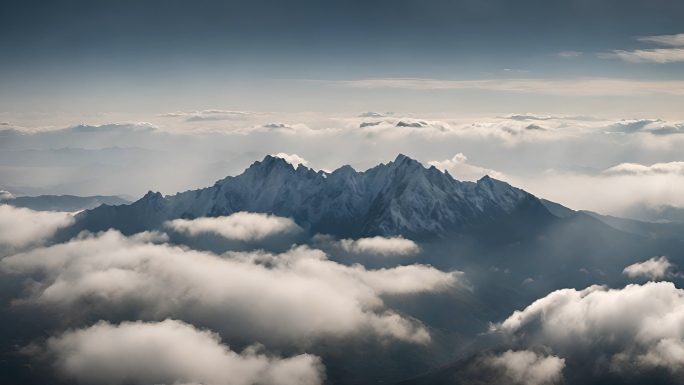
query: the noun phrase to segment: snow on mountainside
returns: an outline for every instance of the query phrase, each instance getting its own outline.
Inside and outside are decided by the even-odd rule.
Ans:
[[[223,216],[242,211],[266,213],[292,218],[302,227],[312,233],[325,233],[343,237],[382,236],[401,235],[415,237],[445,236],[482,230],[502,222],[519,225],[545,222],[554,218],[537,198],[504,182],[485,177],[476,182],[461,182],[433,167],[425,168],[419,162],[400,154],[393,162],[379,165],[364,172],[358,172],[349,166],[344,166],[329,174],[300,165],[296,168],[282,159],[266,155],[263,161],[254,163],[240,175],[220,180],[210,187],[165,197],[158,193],[150,192],[132,205],[113,207],[104,206],[79,214],[77,226],[80,230],[100,231],[113,227],[127,233],[159,228],[164,221],[173,219]]]

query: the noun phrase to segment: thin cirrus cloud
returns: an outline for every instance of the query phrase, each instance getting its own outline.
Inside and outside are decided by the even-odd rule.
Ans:
[[[105,233],[81,237],[67,243],[32,250],[0,260],[0,269],[6,273],[21,274],[43,273],[45,277],[29,288],[24,299],[14,302],[18,305],[45,305],[69,315],[67,310],[80,308],[83,300],[88,299],[90,306],[87,310],[102,315],[134,314],[141,320],[156,321],[170,317],[194,323],[199,322],[220,332],[257,342],[306,344],[323,337],[341,337],[362,334],[422,344],[430,341],[430,335],[423,326],[403,317],[384,306],[380,296],[443,291],[457,283],[460,272],[442,272],[429,266],[415,265],[369,271],[361,265],[347,266],[328,260],[324,252],[301,246],[276,255],[263,252],[215,254],[164,244],[164,237],[149,233],[128,237],[112,230]]]
[[[250,242],[262,240],[270,236],[286,234],[297,234],[303,231],[292,219],[265,214],[257,213],[239,212],[229,216],[217,217],[209,217],[197,218],[192,220],[182,219],[178,219],[164,223],[165,227],[176,232],[183,233],[192,236],[203,234],[215,234],[227,239]]]
[[[599,54],[599,58],[614,58],[635,63],[650,62],[661,63],[684,62],[684,48],[670,48],[668,49],[659,49],[641,50],[629,51],[617,50],[610,53]]]
[[[684,61],[684,48],[659,48],[657,49],[643,49],[631,51],[619,50],[615,50],[611,53],[607,53],[597,54],[601,58],[614,58],[635,63],[651,62],[658,63],[665,63],[680,62]],[[674,47],[684,47],[684,34],[677,34],[675,35],[647,36],[636,38],[642,42],[653,43],[665,46]]]
[[[661,45],[670,46],[684,46],[684,33],[680,33],[682,34],[668,35],[652,36],[648,36],[638,37],[637,40],[644,42],[649,42],[656,43]]]
[[[465,90],[484,90],[542,94],[546,95],[578,97],[623,96],[642,96],[655,94],[678,95],[684,95],[684,81],[649,81],[607,78],[591,78],[567,80],[535,79],[497,79],[475,80],[448,80],[413,78],[383,78],[379,79],[372,79],[337,81],[330,83],[357,88],[396,88],[416,90],[444,89]]]
[[[89,328],[69,330],[58,336],[50,337],[43,346],[33,346],[23,349],[25,353],[40,354],[51,359],[55,367],[66,376],[82,383],[116,385],[133,383],[145,385],[162,384],[249,385],[253,384],[274,385],[320,385],[325,377],[323,366],[319,357],[306,354],[298,355],[285,359],[260,352],[262,348],[257,345],[248,347],[238,354],[222,343],[219,335],[176,320],[166,320],[158,323],[126,322],[116,326],[102,320]]]
[[[583,54],[581,53],[583,52],[571,51],[561,51],[563,52],[559,52],[558,55],[559,56],[566,59],[570,59],[575,58]]]
[[[637,373],[660,368],[676,373],[684,369],[684,334],[679,326],[684,320],[684,314],[681,310],[684,306],[684,291],[675,287],[672,282],[650,282],[643,285],[629,285],[621,289],[611,289],[596,285],[583,290],[568,289],[558,290],[536,301],[522,311],[517,311],[502,323],[494,326],[492,330],[528,349],[539,349],[574,362],[585,362],[589,360],[596,363],[596,370],[609,370],[614,373],[632,376]]]

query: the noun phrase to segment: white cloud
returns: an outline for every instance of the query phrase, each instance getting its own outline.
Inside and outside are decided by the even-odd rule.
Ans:
[[[588,175],[569,172],[557,172],[550,170],[538,176],[521,178],[507,177],[510,183],[535,195],[567,206],[574,209],[592,210],[603,214],[620,215],[631,207],[643,204],[650,206],[668,204],[679,207],[683,203],[682,198],[684,194],[684,162],[671,162],[646,165],[634,163],[625,163],[599,171],[592,175]]]
[[[684,95],[684,81],[648,81],[607,78],[561,80],[539,79],[499,79],[477,80],[449,80],[410,78],[386,78],[382,79],[369,79],[334,82],[337,84],[360,88],[399,88],[419,90],[436,89],[468,89],[533,93],[562,96],[639,96],[655,94]]]
[[[497,356],[490,357],[486,360],[489,366],[503,369],[506,383],[513,385],[544,385],[557,383],[561,381],[562,377],[562,370],[565,366],[565,360],[555,356],[546,356],[538,355],[531,351],[515,351],[509,350]]]
[[[81,308],[81,302],[87,298],[90,306],[87,310],[102,314],[131,314],[132,310],[143,320],[159,320],[169,317],[202,322],[220,331],[261,342],[292,342],[305,344],[319,337],[338,337],[362,333],[420,343],[429,342],[430,336],[424,327],[385,308],[380,296],[385,295],[440,291],[456,284],[460,272],[445,273],[428,266],[415,265],[369,271],[360,265],[346,266],[330,261],[323,252],[305,247],[297,247],[283,254],[275,255],[261,252],[247,253],[228,253],[221,256],[163,244],[150,244],[143,236],[125,237],[114,230],[94,236],[83,237],[64,244],[34,250],[3,259],[0,268],[7,272],[21,274],[42,273],[45,277],[29,287],[28,297],[17,304],[49,305],[57,309]]]
[[[658,367],[665,367],[672,371],[680,371],[683,366],[684,368],[684,342],[680,339],[664,338],[657,343],[656,346],[650,349],[644,354],[637,357],[638,363],[642,366],[647,368]],[[629,355],[621,355],[615,360],[618,365],[617,369],[619,370],[624,365],[621,361],[629,358]]]
[[[680,62],[684,61],[684,48],[663,48],[659,49],[650,49],[629,51],[619,50],[615,50],[611,53],[605,53],[597,55],[601,58],[614,58],[635,63],[650,62],[661,63]],[[679,34],[675,35],[667,35],[639,37],[636,39],[643,42],[657,43],[656,44],[674,47],[680,47],[684,46],[684,34]]]
[[[185,111],[178,111],[174,112],[171,112],[167,113],[159,114],[156,116],[163,117],[183,117],[193,113],[197,113],[197,111],[183,112]]]
[[[572,51],[561,51],[563,52],[559,52],[558,55],[559,56],[566,59],[571,59],[579,56],[583,53],[582,52]]]
[[[472,181],[477,180],[486,175],[488,175],[496,179],[504,179],[503,174],[490,169],[483,168],[467,164],[467,157],[462,153],[458,153],[453,158],[442,161],[431,161],[427,163],[443,171],[445,170],[449,172],[455,179],[460,180]]]
[[[324,379],[324,369],[318,357],[305,354],[285,359],[259,353],[260,346],[247,347],[240,355],[221,343],[220,336],[207,330],[201,330],[182,322],[169,320],[157,323],[125,322],[117,326],[103,321],[85,329],[70,330],[57,337],[50,337],[45,344],[45,352],[54,358],[56,367],[64,374],[77,380],[81,383],[114,385],[134,383],[143,385],[164,384],[245,385],[259,384],[268,385],[319,385]]]
[[[355,253],[361,254],[365,253],[386,256],[402,256],[413,255],[421,251],[416,243],[400,236],[387,238],[385,237],[378,236],[371,238],[362,238],[357,240],[347,239],[340,240],[340,245],[345,251]]]
[[[0,253],[15,249],[19,249],[34,245],[40,245],[54,235],[56,231],[73,223],[73,216],[68,213],[60,212],[39,212],[24,208],[17,208],[4,204],[0,204]]]
[[[211,218],[207,217],[197,218],[193,220],[178,219],[165,223],[165,227],[177,232],[188,234],[194,236],[201,234],[214,234],[219,235],[227,239],[245,241],[258,241],[270,236],[280,234],[294,234],[304,231],[291,219],[265,214],[243,212],[239,212],[228,216]]]
[[[650,42],[668,46],[684,46],[684,33],[682,34],[670,35],[650,36],[638,37],[637,40],[644,42]]]
[[[629,373],[658,366],[677,371],[684,369],[684,348],[682,344],[684,330],[680,327],[684,322],[684,290],[678,289],[670,282],[650,282],[643,285],[629,285],[622,289],[609,289],[596,285],[580,291],[573,289],[558,290],[536,301],[522,311],[517,311],[501,324],[494,326],[494,330],[510,336],[524,346],[546,349],[561,357],[582,360],[592,360],[609,352],[608,363],[612,371]],[[596,360],[597,365],[602,361]]]
[[[667,163],[657,163],[650,166],[632,163],[623,163],[617,166],[612,167],[602,171],[602,174],[607,175],[631,175],[635,176],[652,175],[684,175],[684,162],[669,162]]]
[[[301,157],[296,154],[293,154],[280,153],[273,155],[276,157],[283,159],[294,166],[295,168],[300,164],[307,166],[308,162],[308,161]]]
[[[15,198],[14,197],[10,192],[2,190],[0,190],[0,201],[11,199]]]
[[[684,48],[670,48],[666,49],[655,49],[628,51],[616,50],[611,53],[604,54],[600,54],[599,57],[604,58],[614,58],[635,63],[649,62],[662,63],[680,62],[684,61]]]
[[[640,276],[646,277],[650,279],[660,279],[665,277],[669,274],[668,270],[673,266],[664,256],[659,258],[654,257],[645,262],[632,264],[623,270],[623,274],[633,278]]]

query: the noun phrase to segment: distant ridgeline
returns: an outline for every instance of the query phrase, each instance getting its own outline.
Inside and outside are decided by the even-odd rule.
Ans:
[[[253,164],[240,175],[220,180],[210,187],[164,197],[159,193],[150,192],[133,204],[118,206],[103,206],[80,213],[72,231],[102,231],[113,227],[126,234],[161,228],[165,221],[181,218],[216,217],[243,211],[272,214],[292,218],[310,234],[323,233],[348,238],[401,235],[416,239],[440,238],[458,234],[471,234],[499,232],[503,237],[516,236],[557,219],[536,197],[522,190],[486,176],[476,182],[461,182],[434,167],[426,168],[417,161],[400,154],[393,162],[379,165],[360,173],[345,165],[331,173],[317,172],[302,165],[295,168],[283,159],[269,156]]]
[[[115,206],[118,205],[129,204],[132,202],[116,196],[94,196],[84,197],[68,195],[44,195],[32,197],[26,196],[15,197],[8,193],[3,194],[0,190],[0,204],[7,204],[16,207],[28,208],[37,211],[58,211],[73,212],[95,208],[101,205]]]

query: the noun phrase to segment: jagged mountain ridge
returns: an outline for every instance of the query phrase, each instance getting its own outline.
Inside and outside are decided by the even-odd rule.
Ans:
[[[384,236],[401,235],[416,238],[472,233],[509,223],[519,230],[527,225],[538,224],[556,219],[535,196],[487,176],[476,182],[461,182],[434,167],[426,168],[417,161],[400,154],[393,162],[379,165],[360,173],[345,165],[331,173],[317,172],[300,164],[297,169],[281,158],[266,156],[263,161],[257,161],[238,176],[230,176],[218,181],[211,187],[165,196],[150,192],[134,204],[114,207],[104,206],[79,214],[76,225],[80,230],[101,231],[112,227],[128,233],[160,228],[164,221],[180,218],[215,217],[242,211],[266,213],[292,218],[302,227],[312,233],[325,233],[343,237]]]

